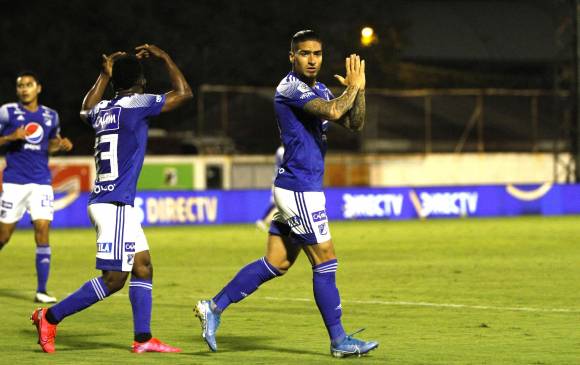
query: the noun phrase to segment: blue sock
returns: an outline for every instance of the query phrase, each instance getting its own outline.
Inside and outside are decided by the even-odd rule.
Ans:
[[[87,282],[75,292],[70,295],[49,309],[54,319],[58,322],[62,321],[64,318],[82,310],[105,298],[109,295],[109,291],[101,276],[97,278],[94,278]]]
[[[36,261],[37,283],[37,292],[46,293],[46,286],[49,274],[50,268],[51,254],[51,250],[50,246],[46,245],[38,245],[36,248]]]
[[[336,273],[338,262],[334,259],[313,267],[313,288],[315,300],[318,308],[322,316],[331,340],[335,344],[339,343],[344,339],[346,335],[341,322],[342,309],[339,292],[336,286]]]
[[[282,274],[263,257],[242,268],[237,274],[213,299],[213,301],[217,307],[218,311],[223,311],[232,303],[237,303],[257,290],[261,284],[274,278]]]
[[[134,333],[136,334],[151,334],[150,326],[152,309],[152,280],[132,278],[129,285],[129,298],[131,303],[133,315]]]

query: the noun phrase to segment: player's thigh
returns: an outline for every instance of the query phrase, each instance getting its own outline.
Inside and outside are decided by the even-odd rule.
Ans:
[[[0,222],[7,224],[15,223],[19,221],[26,211],[29,197],[31,193],[31,184],[22,184],[2,183],[3,190],[0,201]]]
[[[16,227],[16,223],[4,223],[0,222],[0,244],[2,244],[8,242]]]
[[[268,238],[266,254],[266,258],[268,262],[282,272],[286,271],[293,265],[301,251],[301,246],[296,244],[288,237],[270,234]]]
[[[54,196],[52,187],[49,185],[45,185],[31,184],[31,192],[27,201],[27,208],[30,213],[32,221],[41,220],[45,220],[52,221],[54,213]]]

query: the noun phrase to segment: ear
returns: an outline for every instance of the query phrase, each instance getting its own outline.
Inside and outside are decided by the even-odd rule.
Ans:
[[[293,51],[290,51],[289,54],[289,60],[291,64],[294,64],[295,55]]]
[[[41,84],[37,84],[37,92],[39,95],[42,91],[42,86]]]

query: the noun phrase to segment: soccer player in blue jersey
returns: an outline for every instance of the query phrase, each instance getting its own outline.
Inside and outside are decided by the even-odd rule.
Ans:
[[[330,337],[330,353],[336,357],[365,354],[378,347],[378,343],[363,341],[346,334],[341,323],[342,308],[334,277],[338,264],[330,234],[325,207],[325,197],[322,190],[328,121],[333,121],[355,132],[363,128],[365,116],[365,63],[355,54],[346,58],[346,77],[335,76],[345,89],[341,96],[335,98],[325,85],[316,81],[322,62],[322,41],[314,31],[306,30],[297,33],[292,37],[289,57],[293,70],[282,79],[276,90],[274,106],[283,146],[285,150],[284,157],[275,182],[274,197],[278,210],[271,223],[265,256],[247,265],[211,300],[200,300],[194,309],[202,324],[202,335],[212,352],[217,350],[216,334],[222,313],[229,305],[240,301],[257,290],[260,285],[267,281],[282,275],[290,269],[300,252],[304,251],[312,264],[314,297]]]
[[[170,346],[152,337],[150,326],[152,306],[152,279],[153,273],[147,240],[141,227],[137,212],[133,206],[137,182],[142,166],[146,149],[149,117],[177,108],[192,98],[192,91],[183,75],[169,55],[154,45],[145,44],[136,48],[136,56],[118,52],[109,56],[103,56],[103,68],[96,82],[83,101],[81,116],[92,125],[96,135],[95,145],[96,181],[89,199],[88,214],[96,229],[96,268],[102,270],[102,276],[89,280],[75,292],[50,309],[39,308],[33,312],[32,319],[38,330],[39,342],[44,352],[55,352],[56,325],[65,318],[88,307],[118,291],[123,287],[130,273],[129,296],[133,311],[134,333],[133,352],[178,352],[182,350]],[[165,64],[173,89],[162,95],[144,94],[145,80],[140,60],[152,56],[161,59]],[[111,100],[101,100],[109,81],[113,86],[117,95]]]
[[[49,275],[51,258],[51,249],[49,245],[49,227],[54,215],[53,202],[53,190],[51,184],[51,175],[48,165],[49,154],[61,151],[70,151],[73,146],[69,139],[60,137],[60,123],[58,114],[55,110],[39,104],[39,95],[42,89],[39,79],[33,72],[22,72],[16,78],[16,91],[18,102],[5,104],[0,107],[0,145],[7,145],[6,166],[3,172],[3,180],[0,207],[0,251],[7,244],[13,233],[17,223],[23,217],[25,210],[29,212],[33,223],[36,246],[36,260],[37,288],[34,301],[44,303],[55,303],[57,299],[47,293],[47,283]]]

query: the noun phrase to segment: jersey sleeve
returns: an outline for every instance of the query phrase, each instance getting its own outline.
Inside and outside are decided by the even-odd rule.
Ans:
[[[145,116],[155,116],[160,114],[166,100],[166,96],[163,94],[156,95],[154,94],[139,94],[141,95],[136,95],[133,101],[137,107],[141,108]]]
[[[285,81],[280,84],[277,89],[277,101],[293,107],[303,108],[305,104],[314,99],[319,98],[309,86],[303,82],[294,78],[293,80]]]
[[[0,105],[0,135],[3,136],[4,134],[5,127],[8,125],[9,121],[9,116],[8,109],[6,105],[2,105],[1,107]]]
[[[49,135],[49,140],[58,137],[60,134],[60,121],[59,116],[57,112],[54,112],[54,124],[52,129],[50,130]]]

